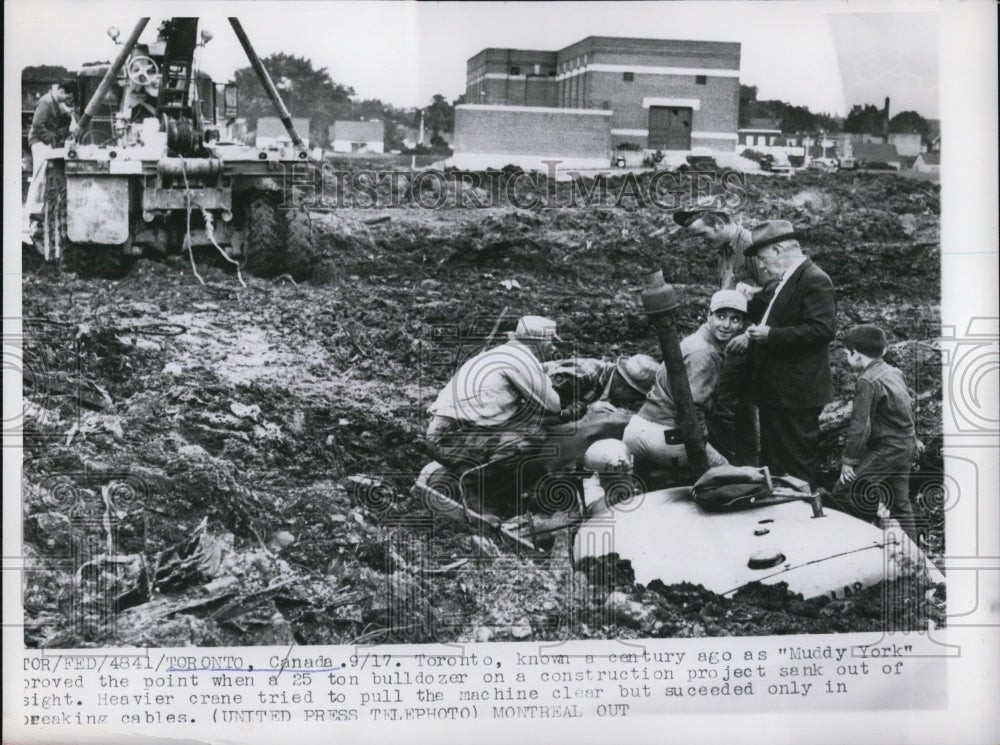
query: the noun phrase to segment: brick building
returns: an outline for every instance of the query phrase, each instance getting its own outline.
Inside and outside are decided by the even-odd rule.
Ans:
[[[697,148],[733,152],[737,143],[740,55],[740,43],[600,37],[588,37],[557,52],[487,48],[468,60],[466,102],[475,105],[541,107],[552,109],[597,110],[611,112],[610,129],[612,146],[629,143],[642,149],[687,151]]]
[[[598,110],[465,104],[457,106],[455,112],[454,155],[449,164],[465,169],[501,168],[509,164],[532,170],[546,170],[545,161],[558,161],[561,168],[605,168],[609,166],[611,154],[611,111]]]

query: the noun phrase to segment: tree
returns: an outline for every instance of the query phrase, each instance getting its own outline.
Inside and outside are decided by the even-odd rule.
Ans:
[[[757,86],[751,86],[740,84],[739,89],[739,126],[744,127],[749,126],[749,121],[751,117],[750,109],[752,104],[757,101]]]
[[[40,97],[46,93],[54,82],[60,81],[72,77],[70,72],[63,66],[39,65],[24,67],[21,74],[22,86],[22,110],[29,110],[35,107]]]
[[[816,125],[817,127],[827,133],[838,133],[842,130],[844,122],[842,118],[837,116],[826,113],[820,113],[815,115]]]
[[[889,122],[889,131],[893,133],[918,134],[926,136],[929,132],[929,122],[918,113],[914,111],[903,111],[891,118]]]
[[[429,130],[433,136],[437,136],[440,131],[452,132],[454,128],[454,107],[440,94],[435,94],[432,99],[432,103],[425,109],[425,128]]]
[[[315,69],[310,59],[276,52],[261,61],[278,89],[285,104],[292,116],[310,118],[310,130],[319,136],[312,139],[326,143],[329,128],[335,120],[347,118],[352,114],[350,97],[354,95],[353,88],[333,82],[326,68]],[[234,78],[239,90],[241,114],[246,117],[250,126],[255,128],[257,119],[262,116],[278,116],[264,89],[251,67],[245,67],[236,71]]]
[[[817,129],[816,117],[807,107],[786,105],[783,108],[780,127],[783,133],[811,132]]]
[[[884,110],[872,104],[862,105],[854,105],[848,115],[844,123],[844,131],[851,133],[879,135],[883,134]]]

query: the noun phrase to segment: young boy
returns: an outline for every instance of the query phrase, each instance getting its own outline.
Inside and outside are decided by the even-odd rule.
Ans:
[[[914,457],[920,444],[916,436],[910,395],[902,371],[882,361],[886,345],[886,335],[878,326],[860,325],[850,329],[845,336],[843,342],[849,366],[858,374],[852,415],[842,459],[841,476],[833,492],[834,501],[845,511],[868,520],[876,517],[878,505],[883,502],[912,539],[917,539],[913,510],[909,497],[908,482]]]

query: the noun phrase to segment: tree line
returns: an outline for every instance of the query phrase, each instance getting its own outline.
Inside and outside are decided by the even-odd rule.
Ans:
[[[775,99],[761,100],[757,98],[758,86],[740,84],[739,127],[749,127],[752,119],[766,119],[776,122],[783,133],[814,132],[869,134],[879,136],[885,135],[884,108],[872,104],[855,104],[845,118],[825,113],[814,113],[804,106],[797,106]],[[891,117],[888,123],[888,132],[927,135],[931,132],[931,123],[916,111],[902,111]]]

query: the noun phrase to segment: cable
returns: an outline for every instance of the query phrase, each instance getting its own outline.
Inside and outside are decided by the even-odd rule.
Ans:
[[[192,199],[191,192],[186,172],[186,163],[182,155],[180,158],[181,170],[185,187],[186,225],[186,231],[184,239],[184,243],[188,253],[192,270],[197,279],[203,286],[206,284],[204,280],[198,272],[194,261],[191,236],[191,227]]]
[[[228,256],[215,239],[213,222],[211,214],[202,206],[198,205],[205,222],[205,232],[212,244],[219,252],[226,261],[236,266],[237,277],[242,287],[246,288],[247,286],[241,275],[241,264],[229,256]]]

